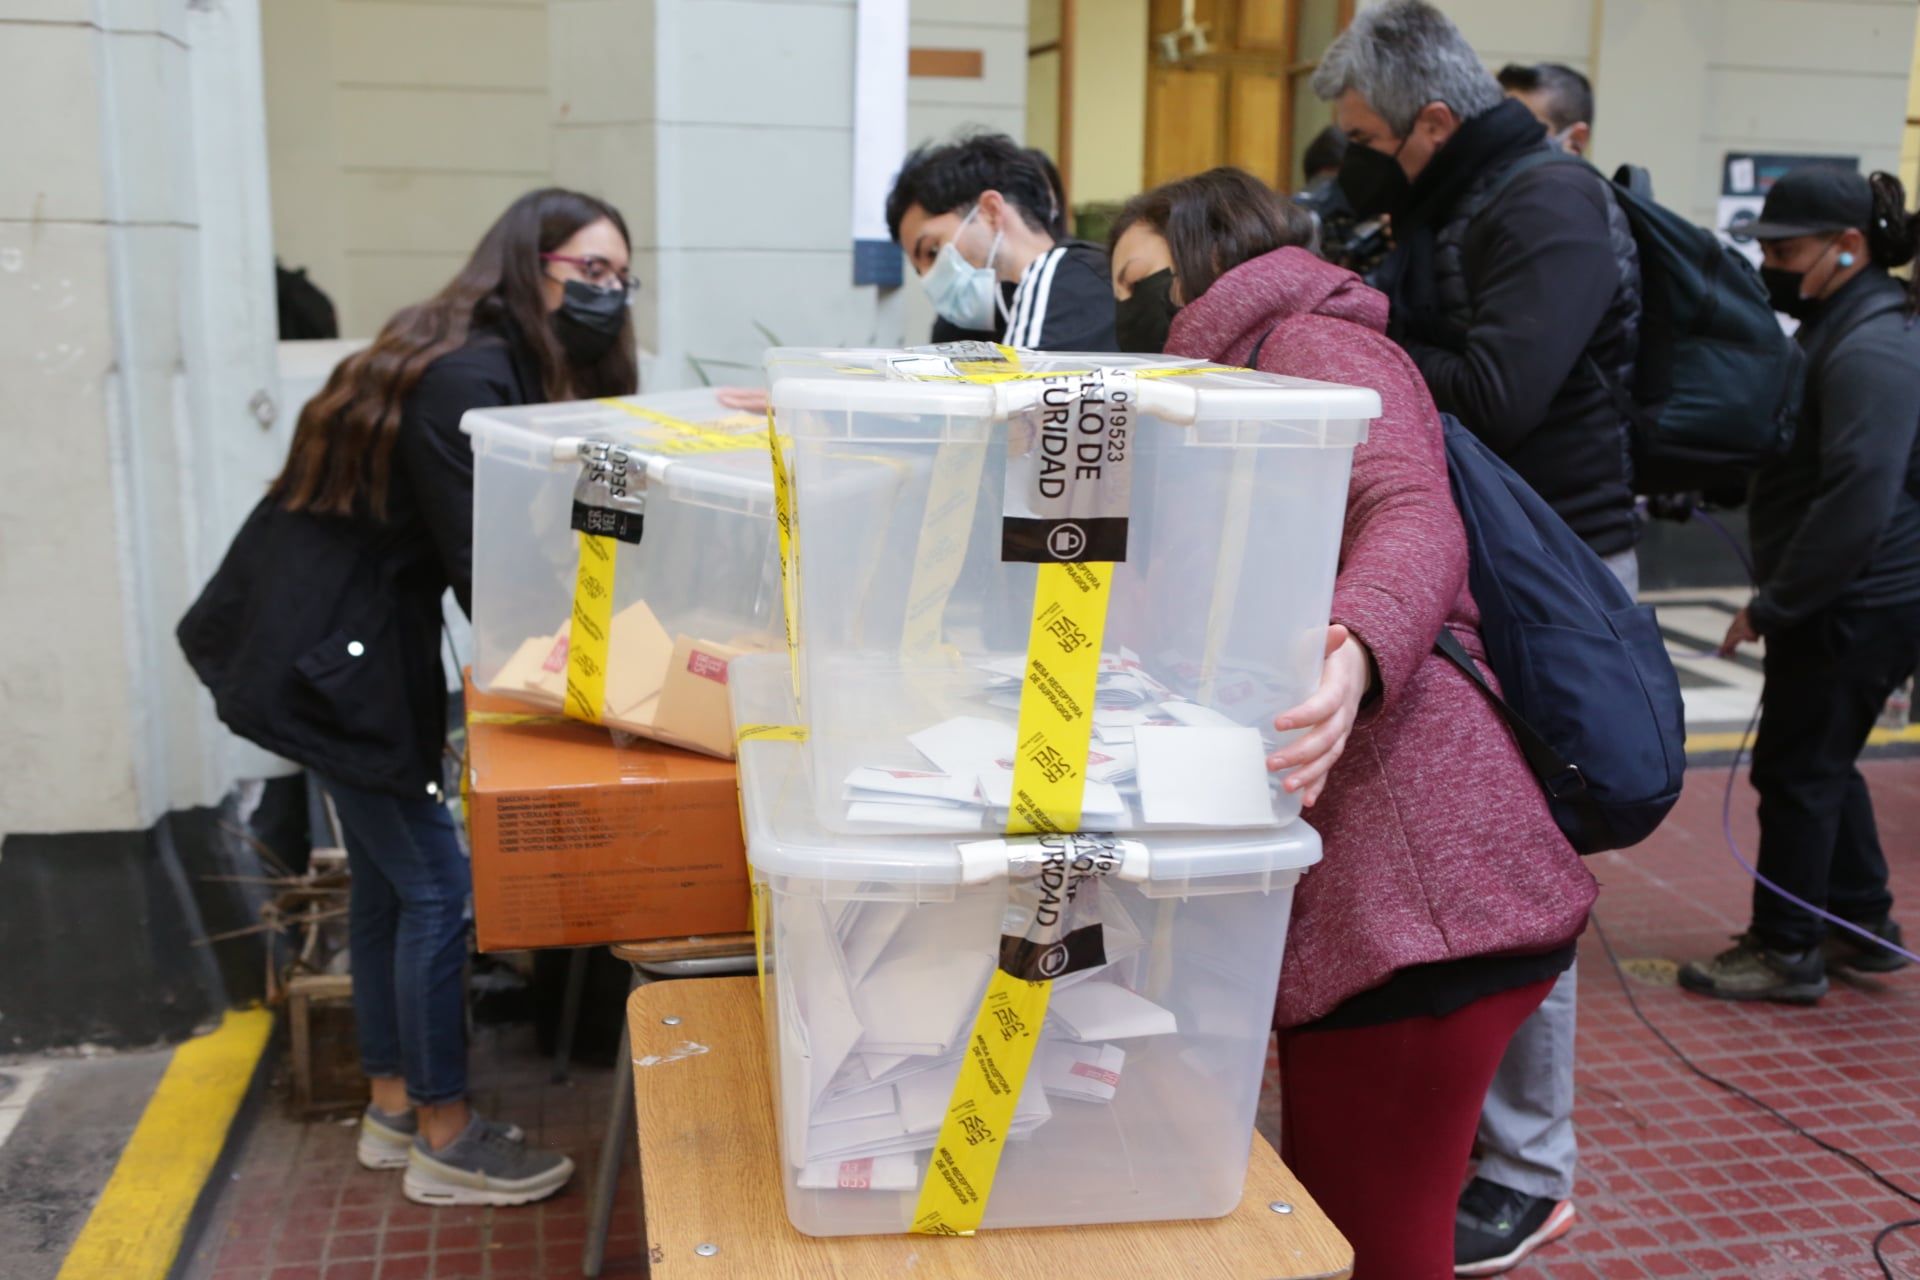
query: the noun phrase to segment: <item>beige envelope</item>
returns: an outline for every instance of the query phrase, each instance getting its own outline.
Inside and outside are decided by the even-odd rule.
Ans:
[[[641,706],[659,693],[674,643],[643,600],[629,606],[613,617],[608,652],[608,674],[605,694],[607,722],[614,723],[633,717]],[[490,691],[558,705],[565,701],[568,648],[571,628],[570,618],[555,634],[531,637],[522,644],[489,687]]]
[[[672,743],[730,758],[735,752],[727,687],[728,662],[743,650],[709,641],[697,640],[681,635],[676,640],[648,732]]]

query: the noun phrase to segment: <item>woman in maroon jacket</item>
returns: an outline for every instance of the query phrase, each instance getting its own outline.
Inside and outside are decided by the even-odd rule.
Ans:
[[[1276,716],[1277,728],[1306,732],[1268,761],[1300,793],[1325,844],[1325,860],[1300,885],[1274,1020],[1280,1034],[1284,1158],[1355,1245],[1360,1277],[1413,1280],[1452,1275],[1455,1208],[1485,1093],[1509,1038],[1567,966],[1597,891],[1593,878],[1561,835],[1512,738],[1484,696],[1433,650],[1443,625],[1484,665],[1477,609],[1468,591],[1466,537],[1450,495],[1438,413],[1414,364],[1385,334],[1388,301],[1354,275],[1307,252],[1313,225],[1296,208],[1239,170],[1216,170],[1135,197],[1114,225],[1112,267],[1122,345],[1378,390],[1384,410],[1355,454],[1323,678],[1313,698]]]

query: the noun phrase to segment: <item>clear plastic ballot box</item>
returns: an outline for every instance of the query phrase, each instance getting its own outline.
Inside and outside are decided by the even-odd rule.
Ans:
[[[965,1057],[979,1053],[977,1013],[1000,958],[1021,954],[1055,977],[1024,1074],[1003,1059],[997,1068],[1018,1090],[995,1174],[967,1182],[985,1197],[982,1229],[1223,1216],[1240,1201],[1295,882],[1320,856],[1320,838],[1300,821],[1281,829],[1064,838],[1092,854],[1068,906],[1066,946],[1037,952],[1008,951],[1020,903],[1050,883],[1039,839],[973,835],[848,836],[827,832],[814,817],[807,745],[788,729],[796,716],[783,655],[752,655],[734,661],[729,694],[741,733],[739,782],[764,968],[762,987],[786,1202],[793,1225],[811,1235],[901,1233],[915,1227],[930,1162],[945,1160],[943,1131]],[[953,1142],[979,1136],[963,1122]]]
[[[785,637],[773,477],[765,416],[728,411],[703,390],[605,400],[476,410],[463,417],[475,457],[473,568],[474,677],[483,690],[708,754],[732,756],[725,686],[727,661],[740,652],[784,648]],[[828,488],[852,506],[851,520],[884,528],[903,468],[858,460],[839,470]],[[573,649],[575,618],[582,604],[599,643],[586,655],[599,673],[596,687],[583,687]],[[594,539],[587,581],[580,572],[590,530]],[[876,559],[878,538],[854,558]],[[577,695],[569,707],[570,677]]]
[[[1264,756],[1281,741],[1271,721],[1318,684],[1353,450],[1381,409],[1377,392],[1166,358],[1029,353],[974,344],[970,359],[949,348],[906,352],[773,350],[767,360],[772,408],[790,473],[800,692],[816,752],[815,801],[821,823],[839,833],[996,831],[1005,827],[1029,638],[1050,621],[1036,619],[1036,587],[1048,562],[1111,562],[1080,829],[1121,830],[1272,827],[1295,819],[1299,806],[1264,769]],[[875,558],[872,520],[830,497],[847,471],[881,457],[903,467],[902,490]]]

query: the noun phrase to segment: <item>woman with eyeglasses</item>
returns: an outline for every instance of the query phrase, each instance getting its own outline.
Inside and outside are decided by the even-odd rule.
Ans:
[[[545,188],[518,198],[490,228],[458,275],[433,298],[397,312],[370,346],[345,360],[300,415],[286,464],[178,631],[183,648],[233,731],[315,771],[343,824],[351,873],[350,934],[360,1054],[373,1094],[361,1122],[357,1157],[367,1168],[404,1170],[407,1197],[433,1205],[518,1205],[553,1195],[572,1175],[568,1157],[528,1145],[519,1128],[482,1119],[468,1102],[464,975],[470,874],[442,794],[447,682],[440,661],[441,599],[450,586],[463,610],[470,609],[473,459],[459,422],[472,409],[633,393],[637,384],[628,229],[612,205],[578,192]]]

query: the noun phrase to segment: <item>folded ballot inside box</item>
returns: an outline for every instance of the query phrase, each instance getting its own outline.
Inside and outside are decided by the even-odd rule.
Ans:
[[[823,826],[847,834],[993,831],[1004,825],[1016,745],[1024,698],[1043,697],[1106,755],[1084,773],[1080,828],[1122,831],[1283,826],[1299,816],[1299,803],[1262,764],[1283,740],[1272,719],[1313,692],[1322,662],[1352,454],[1380,409],[1377,392],[1171,358],[1016,351],[980,346],[908,352],[772,350],[767,359],[773,419],[790,447],[799,676],[817,760],[814,803]],[[903,467],[898,503],[873,560],[872,528],[829,495],[846,469],[881,458]],[[944,773],[950,785],[874,785],[873,770]]]
[[[764,995],[788,1214],[799,1229],[821,1236],[908,1231],[969,1061],[981,1059],[983,1002],[1005,973],[1052,974],[1029,1060],[1002,1077],[1016,1091],[982,1224],[985,1228],[1220,1216],[1238,1204],[1294,882],[1319,857],[1319,840],[1307,826],[1138,836],[1011,837],[993,833],[848,836],[828,832],[814,813],[811,747],[800,734],[767,731],[797,721],[785,655],[746,655],[733,664],[729,691],[740,742],[742,803],[765,963]],[[857,780],[863,788],[909,787],[935,807],[955,796],[952,788],[903,769]],[[1056,945],[1034,946],[1030,928],[1064,893],[1054,871],[1071,875],[1070,916]]]
[[[728,662],[739,653],[785,647],[785,627],[773,476],[766,418],[728,411],[706,390],[608,400],[474,410],[462,420],[476,456],[473,574],[474,675],[482,690],[635,734],[719,756],[733,755],[725,686]],[[904,465],[855,461],[840,473],[835,491],[856,515],[884,529]]]

